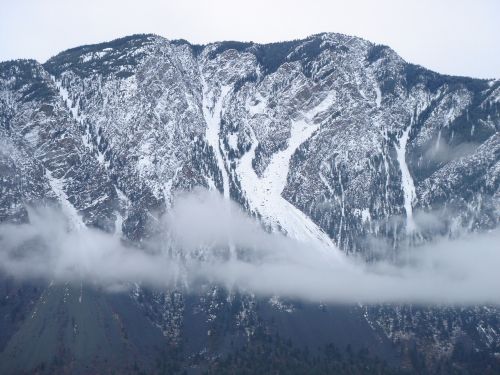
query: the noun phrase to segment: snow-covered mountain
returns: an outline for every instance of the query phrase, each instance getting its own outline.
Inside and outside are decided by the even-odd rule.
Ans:
[[[170,209],[175,194],[199,186],[217,190],[260,219],[266,227],[302,241],[313,242],[371,259],[377,255],[377,245],[394,249],[425,241],[433,236],[494,228],[500,223],[500,81],[444,76],[408,63],[389,48],[347,35],[325,33],[294,41],[261,45],[252,43],[223,42],[200,46],[181,40],[170,41],[156,35],[136,35],[101,44],[79,47],[60,53],[43,64],[28,59],[0,63],[0,221],[21,222],[27,220],[27,204],[57,201],[75,227],[86,225],[114,233],[137,243],[155,233],[158,215]],[[418,307],[371,306],[340,309],[345,322],[361,322],[359,337],[382,342],[414,342],[428,350],[430,356],[451,355],[456,343],[465,337],[475,349],[496,352],[500,344],[499,311],[495,308],[442,309]],[[239,296],[237,304],[217,288],[198,298],[175,291],[152,292],[138,288],[121,306],[132,304],[174,343],[193,334],[192,321],[199,321],[199,334],[209,335],[227,319],[243,337],[261,326],[263,317],[276,314],[305,327],[314,305],[300,308],[275,298],[264,306],[252,296]],[[0,342],[6,353],[12,353],[16,329],[27,325],[17,321]],[[35,306],[50,291],[50,287],[30,297]],[[198,341],[193,350],[206,351],[206,340]],[[192,318],[201,310],[205,318]]]

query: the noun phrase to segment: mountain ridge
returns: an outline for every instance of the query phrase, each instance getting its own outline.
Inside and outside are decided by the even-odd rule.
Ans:
[[[29,58],[9,59],[0,61],[2,63],[12,62],[22,60],[32,60],[37,62],[42,65],[46,64],[50,60],[64,53],[77,51],[83,48],[89,48],[108,47],[119,42],[125,42],[133,39],[145,37],[157,37],[174,44],[187,44],[194,49],[198,49],[213,45],[219,45],[223,44],[227,45],[254,46],[264,46],[281,44],[282,43],[301,42],[324,35],[339,35],[363,40],[372,44],[377,47],[385,49],[390,49],[393,53],[397,54],[397,52],[391,49],[389,45],[373,43],[366,39],[352,35],[334,32],[321,32],[300,38],[262,43],[250,41],[224,40],[205,43],[192,43],[186,39],[180,38],[170,39],[155,33],[142,33],[132,34],[115,38],[105,42],[91,43],[68,48],[57,53],[53,56],[49,57],[44,63],[33,58]],[[456,75],[433,71],[420,64],[408,62],[403,59],[406,63],[417,68],[421,68],[429,72],[446,77],[463,78],[467,78],[484,81],[496,81],[500,79],[495,77],[485,78],[479,78],[468,75]]]

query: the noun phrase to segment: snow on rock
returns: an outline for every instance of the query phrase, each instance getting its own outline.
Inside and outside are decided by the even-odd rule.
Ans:
[[[78,103],[74,103],[72,99],[70,98],[68,90],[64,88],[61,82],[55,79],[55,77],[51,76],[51,77],[57,88],[60,96],[65,104],[68,108],[69,109],[72,116],[76,121],[80,122],[82,120],[81,119],[78,112]]]
[[[69,110],[72,117],[76,122],[82,126],[84,125],[83,122],[84,118],[80,112],[80,100],[73,101],[70,97],[68,90],[64,87],[61,81],[56,79],[54,76],[51,76],[52,81],[53,81],[57,88],[60,96],[63,101]],[[96,154],[96,158],[101,165],[108,167],[107,163],[105,161],[105,157],[104,153],[99,150],[100,149],[91,143],[92,135],[88,127],[85,125],[85,134],[82,134],[82,143],[90,150]]]

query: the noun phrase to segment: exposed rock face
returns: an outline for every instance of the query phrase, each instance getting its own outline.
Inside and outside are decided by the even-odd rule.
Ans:
[[[231,41],[200,46],[150,35],[131,36],[108,43],[79,47],[61,53],[42,65],[30,59],[0,63],[0,221],[25,222],[29,205],[46,201],[61,205],[74,226],[86,225],[117,233],[132,241],[140,241],[155,232],[156,217],[169,209],[174,194],[200,186],[217,190],[261,219],[267,226],[301,240],[318,241],[371,259],[377,243],[396,250],[403,245],[422,242],[436,235],[495,228],[500,219],[500,81],[444,76],[403,61],[392,49],[357,38],[336,34],[321,34],[302,40],[264,45]],[[461,314],[455,310],[440,310],[374,307],[353,309],[352,316],[363,316],[369,334],[398,340],[410,336],[422,344],[441,346],[444,339],[452,348],[457,337],[469,336],[475,346],[495,351],[499,344],[498,310],[477,308]],[[258,325],[260,309],[252,297],[240,296],[236,303],[215,288],[195,301],[174,291],[154,293],[138,289],[131,295],[151,321],[176,342],[197,309],[207,314],[199,329],[210,332],[222,318],[248,335]],[[424,335],[416,322],[424,315],[430,331]],[[464,324],[462,314],[473,316],[476,325]],[[278,311],[283,304],[274,301],[270,308]],[[292,307],[285,314],[295,314]]]

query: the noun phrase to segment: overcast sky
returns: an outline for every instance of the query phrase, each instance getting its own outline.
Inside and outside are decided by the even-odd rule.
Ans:
[[[79,45],[100,42],[135,33],[155,33],[171,39],[183,38],[195,43],[203,43],[221,40],[234,40],[266,42],[299,38],[325,31],[356,35],[375,42],[389,45],[408,61],[420,64],[442,73],[488,78],[500,78],[500,0],[257,0],[251,1],[229,0],[190,0],[174,1],[144,0],[138,1],[122,0],[0,0],[0,61],[16,58],[34,58],[42,62],[62,50]]]

